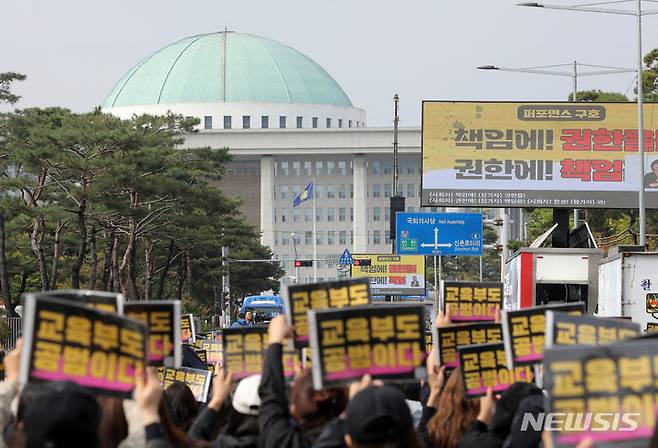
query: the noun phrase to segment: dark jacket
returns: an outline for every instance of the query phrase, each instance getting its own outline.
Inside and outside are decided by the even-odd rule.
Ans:
[[[300,424],[291,418],[289,406],[286,396],[286,389],[282,361],[282,344],[270,344],[266,351],[259,391],[261,402],[259,413],[259,426],[260,434],[259,447],[264,448],[309,448],[318,437],[323,428],[319,426],[310,430],[302,428]]]
[[[427,448],[433,448],[434,445],[430,437],[427,427],[429,421],[437,413],[437,409],[424,405],[422,415],[417,429],[422,441]]]
[[[212,448],[257,448],[258,444],[258,428],[256,424],[249,424],[249,422],[242,427],[237,428],[234,434],[219,433],[222,422],[222,413],[214,411],[213,409],[206,408],[197,416],[188,433],[189,437],[193,439],[200,440],[212,441]]]
[[[344,438],[346,430],[344,420],[340,418],[336,418],[325,426],[322,432],[313,444],[313,448],[345,448],[346,446]]]

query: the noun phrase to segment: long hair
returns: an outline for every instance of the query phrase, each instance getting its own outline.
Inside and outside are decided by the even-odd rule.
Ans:
[[[291,389],[290,398],[295,410],[294,417],[298,419],[303,428],[307,429],[323,425],[337,417],[344,411],[348,401],[348,397],[346,389],[342,388],[324,390],[322,395],[327,397],[323,399],[319,397],[319,393],[314,390],[312,379],[312,373],[310,369],[305,369],[293,385]]]
[[[175,381],[164,390],[163,400],[165,403],[165,407],[169,413],[174,424],[183,431],[187,432],[196,418],[199,412],[199,406],[193,393],[187,385],[181,382]]]
[[[124,412],[122,399],[118,398],[103,396],[97,397],[101,411],[101,419],[99,427],[99,437],[102,448],[117,448],[123,440],[127,438],[129,433],[128,428],[128,423]]]
[[[429,421],[427,427],[430,438],[435,448],[453,448],[457,447],[462,434],[470,423],[476,418],[480,410],[479,400],[465,398],[465,391],[460,368],[456,368],[451,374],[440,396],[439,401],[438,409],[435,415]]]
[[[164,404],[164,400],[161,400],[158,410],[164,432],[172,446],[176,448],[196,447],[205,448],[210,448],[211,444],[205,441],[191,439],[186,432],[177,427],[173,422]]]

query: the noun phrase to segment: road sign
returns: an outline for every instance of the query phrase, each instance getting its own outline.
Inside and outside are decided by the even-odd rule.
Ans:
[[[482,214],[478,213],[397,213],[396,220],[397,227],[396,244],[396,253],[400,255],[454,255],[481,256],[483,248],[482,232],[483,234]]]
[[[339,264],[344,265],[352,265],[354,261],[352,256],[348,249],[346,248],[341,256],[339,260]]]

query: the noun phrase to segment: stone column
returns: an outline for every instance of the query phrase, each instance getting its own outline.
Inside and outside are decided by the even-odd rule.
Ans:
[[[274,222],[273,205],[274,199],[273,195],[274,177],[274,163],[272,155],[262,155],[260,162],[260,220],[261,242],[263,245],[268,246],[274,250]]]
[[[364,154],[355,154],[353,164],[354,162],[353,186],[354,194],[353,201],[354,215],[353,230],[354,236],[353,253],[364,253],[368,251],[367,238],[367,224],[368,220],[367,211],[367,167]]]

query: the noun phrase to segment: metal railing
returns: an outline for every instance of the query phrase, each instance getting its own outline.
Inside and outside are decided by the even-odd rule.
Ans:
[[[16,340],[21,336],[22,330],[22,318],[18,317],[0,317],[1,320],[6,324],[10,331],[10,335],[6,338],[0,339],[0,344],[2,349],[6,350],[10,350],[14,348],[16,344]]]

